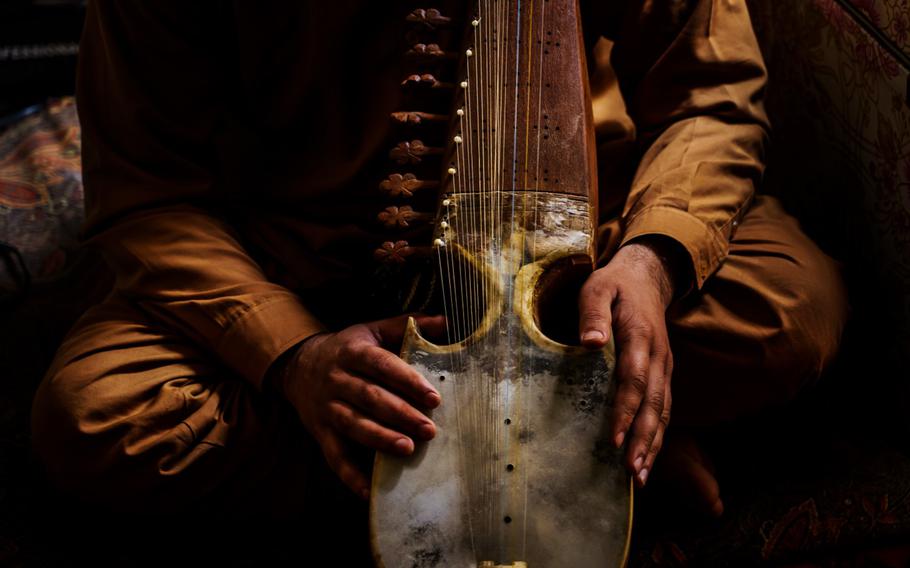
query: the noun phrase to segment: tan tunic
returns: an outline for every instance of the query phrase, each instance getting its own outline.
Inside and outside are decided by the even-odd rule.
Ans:
[[[123,508],[169,507],[185,496],[199,496],[250,473],[270,481],[284,502],[303,482],[284,484],[276,477],[277,441],[290,426],[256,390],[276,357],[315,332],[356,322],[370,313],[367,284],[375,246],[389,238],[375,217],[387,204],[377,187],[387,148],[388,114],[398,103],[405,3],[394,0],[310,2],[217,2],[93,0],[90,4],[80,59],[79,95],[88,211],[87,238],[104,252],[118,277],[114,294],[80,321],[65,342],[36,397],[33,415],[34,443],[53,480],[76,494]],[[769,128],[761,103],[766,75],[743,0],[584,0],[599,148],[602,257],[609,257],[621,243],[648,234],[673,238],[690,254],[693,291],[667,313],[674,358],[674,421],[711,424],[785,401],[817,377],[836,351],[847,308],[838,270],[771,198],[755,197]],[[602,35],[616,41],[612,51],[597,38]]]
[[[118,276],[118,290],[215,352],[230,367],[257,384],[278,354],[324,326],[351,323],[363,307],[332,306],[332,289],[354,297],[373,250],[390,236],[375,220],[388,199],[377,190],[391,112],[397,109],[407,3],[398,1],[191,3],[169,0],[146,3],[121,3],[102,0],[91,3],[82,46],[78,101],[82,122],[88,214],[87,235],[107,256]],[[690,253],[696,286],[701,287],[725,258],[736,223],[748,208],[761,175],[768,125],[760,102],[766,74],[743,0],[693,2],[587,2],[584,26],[591,38],[604,33],[616,41],[612,62],[645,153],[631,188],[606,171],[601,210],[606,218],[622,213],[622,240],[658,233],[676,239]],[[635,162],[628,120],[604,76],[607,63],[592,55],[595,68],[595,110],[606,165],[621,152]],[[270,281],[263,270],[277,265],[280,282]]]

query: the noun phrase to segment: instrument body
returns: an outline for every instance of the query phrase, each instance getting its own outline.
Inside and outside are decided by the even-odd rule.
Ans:
[[[532,568],[624,565],[631,525],[631,481],[609,436],[613,391],[614,348],[594,351],[556,341],[540,328],[540,303],[555,275],[593,262],[596,212],[596,176],[591,108],[576,0],[479,0],[471,17],[462,64],[462,90],[456,101],[435,238],[446,315],[454,334],[445,346],[424,339],[412,319],[400,355],[439,389],[444,403],[429,414],[437,425],[437,437],[406,458],[379,454],[375,463],[371,507],[371,533],[376,561],[380,567],[479,567],[525,563]]]

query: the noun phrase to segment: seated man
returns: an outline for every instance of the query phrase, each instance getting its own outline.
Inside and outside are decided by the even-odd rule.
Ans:
[[[78,99],[83,131],[88,243],[102,250],[118,279],[112,294],[80,320],[64,342],[34,401],[34,445],[54,483],[78,498],[130,511],[175,510],[204,497],[249,489],[256,480],[267,481],[276,500],[264,507],[297,507],[326,464],[356,494],[368,496],[369,480],[355,458],[359,446],[407,455],[435,434],[435,425],[419,410],[445,404],[429,383],[393,354],[406,318],[382,312],[371,294],[372,251],[389,237],[374,220],[384,206],[374,173],[387,148],[388,116],[397,101],[406,9],[394,2],[266,3],[120,2],[90,1],[80,60]],[[583,5],[587,35],[615,39],[611,61],[635,129],[640,163],[631,186],[615,189],[616,179],[602,166],[600,266],[582,289],[580,341],[593,349],[617,340],[619,385],[613,441],[627,444],[627,466],[643,487],[660,449],[677,477],[691,483],[702,510],[718,516],[723,506],[710,464],[686,429],[715,426],[790,400],[818,378],[836,351],[847,312],[839,271],[771,197],[756,196],[769,129],[762,105],[766,74],[743,0],[630,1]],[[607,138],[622,119],[594,88],[598,132]],[[602,141],[602,164],[622,153],[623,135]],[[441,318],[424,317],[423,326],[437,333],[445,324]],[[672,397],[675,434],[667,437]],[[607,63],[594,57],[595,80]]]

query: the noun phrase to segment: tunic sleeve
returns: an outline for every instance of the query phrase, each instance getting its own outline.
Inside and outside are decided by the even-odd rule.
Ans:
[[[221,54],[230,50],[228,13],[218,11],[231,3],[187,2],[180,0],[157,0],[153,2],[121,2],[114,0],[90,1],[81,49],[77,99],[83,131],[84,171],[87,217],[84,231],[89,244],[100,248],[115,272],[117,291],[132,300],[156,321],[177,328],[192,341],[210,351],[228,367],[259,386],[271,363],[290,347],[323,328],[292,292],[267,280],[221,212],[225,197],[218,181],[218,141],[227,121],[231,65]]]
[[[764,170],[763,156],[768,142],[769,125],[762,105],[767,73],[752,27],[745,0],[631,0],[614,35],[612,62],[641,146],[642,158],[623,211],[623,244],[646,235],[665,235],[682,245],[691,258],[695,286],[700,288],[726,257],[731,237],[750,204]]]

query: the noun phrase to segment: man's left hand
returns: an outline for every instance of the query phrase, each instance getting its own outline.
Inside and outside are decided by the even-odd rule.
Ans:
[[[618,353],[617,376],[619,381],[615,402],[612,431],[614,442],[619,448],[628,436],[627,464],[639,487],[644,485],[662,443],[670,415],[671,399],[670,382],[673,364],[667,331],[665,312],[674,295],[673,271],[660,241],[636,241],[622,247],[607,265],[593,272],[582,288],[579,299],[581,342],[588,348],[602,348],[608,343],[612,327]]]

